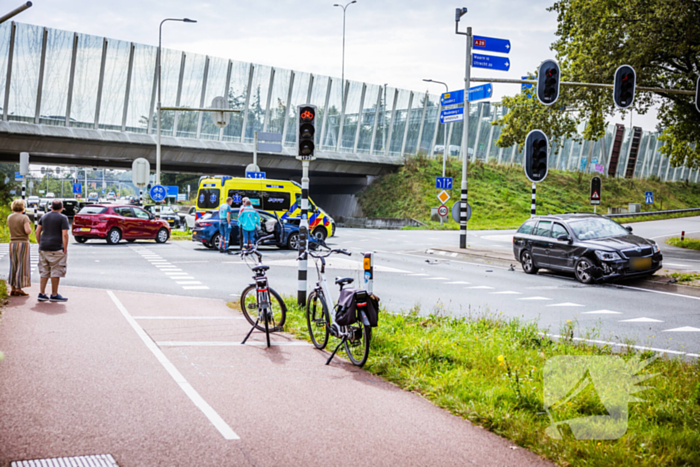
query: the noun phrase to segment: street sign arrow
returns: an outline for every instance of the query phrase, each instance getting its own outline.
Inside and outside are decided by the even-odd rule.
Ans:
[[[461,121],[464,119],[464,107],[450,109],[446,110],[442,110],[440,114],[440,123],[445,124],[443,123],[448,123],[452,122]]]
[[[505,39],[492,38],[483,36],[474,36],[473,41],[473,45],[474,49],[499,53],[509,54],[511,48],[511,44],[509,40]]]
[[[510,60],[506,57],[502,57],[479,54],[472,54],[472,66],[476,68],[483,68],[504,71],[509,71],[510,67]]]
[[[464,91],[462,88],[461,90],[453,91],[446,93],[441,94],[441,106],[445,106],[457,104],[462,104],[464,101]]]
[[[491,83],[487,84],[470,88],[469,93],[469,101],[472,102],[478,100],[491,98],[493,91]]]

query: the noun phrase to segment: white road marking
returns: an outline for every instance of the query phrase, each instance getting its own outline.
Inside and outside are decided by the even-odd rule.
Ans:
[[[418,273],[414,274],[406,274],[407,277],[413,277],[424,276],[428,276],[428,274],[421,273]]]
[[[663,265],[666,266],[684,267],[691,267],[690,265],[682,264],[672,263],[664,262]]]
[[[517,300],[539,301],[550,300],[553,300],[550,298],[538,296],[534,296],[536,297],[530,297],[520,298]]]
[[[664,322],[661,320],[653,319],[651,318],[641,317],[639,318],[625,320],[621,320],[618,322],[644,323],[660,323]]]
[[[554,304],[546,305],[549,307],[583,307],[584,305],[573,303],[567,302],[563,302],[565,303]]]
[[[167,276],[170,278],[176,280],[195,280],[195,278],[191,276],[187,275],[185,276]]]
[[[451,253],[451,255],[449,256],[453,257],[457,257],[458,255],[458,253]]]
[[[437,253],[438,255],[442,255],[443,256],[447,254],[447,252],[443,251],[438,251]]]
[[[466,285],[471,284],[470,282],[462,281],[454,281],[452,282],[447,282],[446,285]]]
[[[516,291],[501,291],[499,292],[493,292],[490,294],[512,295],[521,295],[521,293]]]
[[[448,278],[442,277],[426,277],[421,280],[448,280]]]
[[[209,287],[207,286],[183,286],[182,288],[185,290],[200,290],[209,289]]]
[[[635,287],[623,285],[617,285],[617,287],[633,290],[643,291],[646,292],[660,294],[675,296],[685,298],[696,300],[700,300],[700,297],[691,296],[682,294],[661,291],[650,289]]]
[[[700,332],[700,328],[691,327],[689,326],[684,326],[686,327],[675,328],[662,331],[663,332]]]
[[[188,346],[192,347],[197,346],[207,347],[216,346],[246,346],[251,345],[258,346],[267,346],[266,342],[249,341],[245,344],[241,344],[240,342],[216,341],[164,341],[155,343],[161,347],[173,347]],[[310,343],[297,341],[290,342],[271,342],[271,346],[310,346]]]
[[[170,276],[178,276],[189,275],[189,273],[183,272],[164,272],[165,275]]]
[[[688,353],[679,351],[634,345],[631,345],[606,341],[585,339],[576,337],[573,338],[550,334],[544,334],[551,338],[561,339],[569,339],[575,341],[606,345],[621,347],[628,347],[640,350],[646,351],[646,350],[663,353],[668,353],[676,355],[682,355],[696,358],[700,357],[700,354]]]
[[[236,440],[241,439],[221,417],[201,396],[167,358],[163,352],[134,319],[113,292],[108,289],[107,293],[115,304],[124,317],[142,340],[146,346],[185,393],[221,434],[226,440]]]
[[[181,282],[176,282],[177,284],[182,285],[200,285],[203,283],[199,281],[179,281]],[[176,279],[178,279],[177,277]]]
[[[584,312],[581,314],[621,314],[623,313],[609,310],[597,310],[595,311]]]
[[[486,286],[475,286],[471,287],[466,287],[466,289],[494,289],[494,287]]]
[[[217,316],[133,316],[134,319],[139,320],[242,320],[246,318],[242,317]]]

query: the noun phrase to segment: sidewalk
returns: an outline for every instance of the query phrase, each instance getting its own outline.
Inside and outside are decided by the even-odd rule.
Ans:
[[[238,345],[250,328],[241,315],[217,300],[65,287],[60,292],[69,298],[69,303],[37,303],[35,285],[29,298],[11,297],[0,322],[0,348],[6,355],[0,366],[0,467],[20,460],[111,454],[120,467],[135,466],[353,465],[463,465],[542,466],[551,464],[508,441],[444,411],[415,394],[407,392],[336,357],[331,366],[324,365],[327,354],[285,335],[275,335],[273,348],[264,347],[264,334],[255,332],[252,345]]]

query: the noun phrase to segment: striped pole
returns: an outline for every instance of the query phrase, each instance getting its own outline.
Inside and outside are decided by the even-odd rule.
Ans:
[[[23,175],[22,182],[22,188],[21,193],[22,199],[24,202],[26,195],[26,182]]]
[[[531,213],[531,217],[535,217],[536,213],[536,183],[532,182],[532,192]]]
[[[308,261],[305,252],[306,252],[309,226],[308,223],[308,196],[309,180],[308,176],[309,164],[309,160],[302,160],[301,199],[301,218],[299,232],[299,255],[302,259],[298,260],[298,298],[297,296],[298,305],[302,306],[306,306],[307,282],[307,267]]]
[[[143,206],[143,190],[141,187],[139,190],[139,206]]]
[[[461,192],[460,215],[460,249],[467,249],[467,206],[468,190],[467,177],[469,154],[468,155],[469,141],[469,122],[470,110],[469,95],[471,66],[472,34],[472,28],[468,26],[466,34],[456,30],[457,34],[466,35],[466,39],[467,45],[466,49],[464,99],[464,114],[462,144],[462,173]],[[448,151],[446,146],[445,151]]]

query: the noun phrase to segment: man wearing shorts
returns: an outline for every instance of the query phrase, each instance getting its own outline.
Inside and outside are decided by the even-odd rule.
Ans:
[[[68,233],[70,228],[68,218],[62,214],[63,206],[61,200],[54,200],[51,205],[51,212],[42,216],[39,221],[36,230],[36,238],[39,245],[39,257],[40,291],[37,301],[66,302],[67,298],[61,296],[58,292],[60,278],[65,277],[67,262]],[[50,297],[45,294],[46,288],[49,278],[51,279],[52,292]]]

